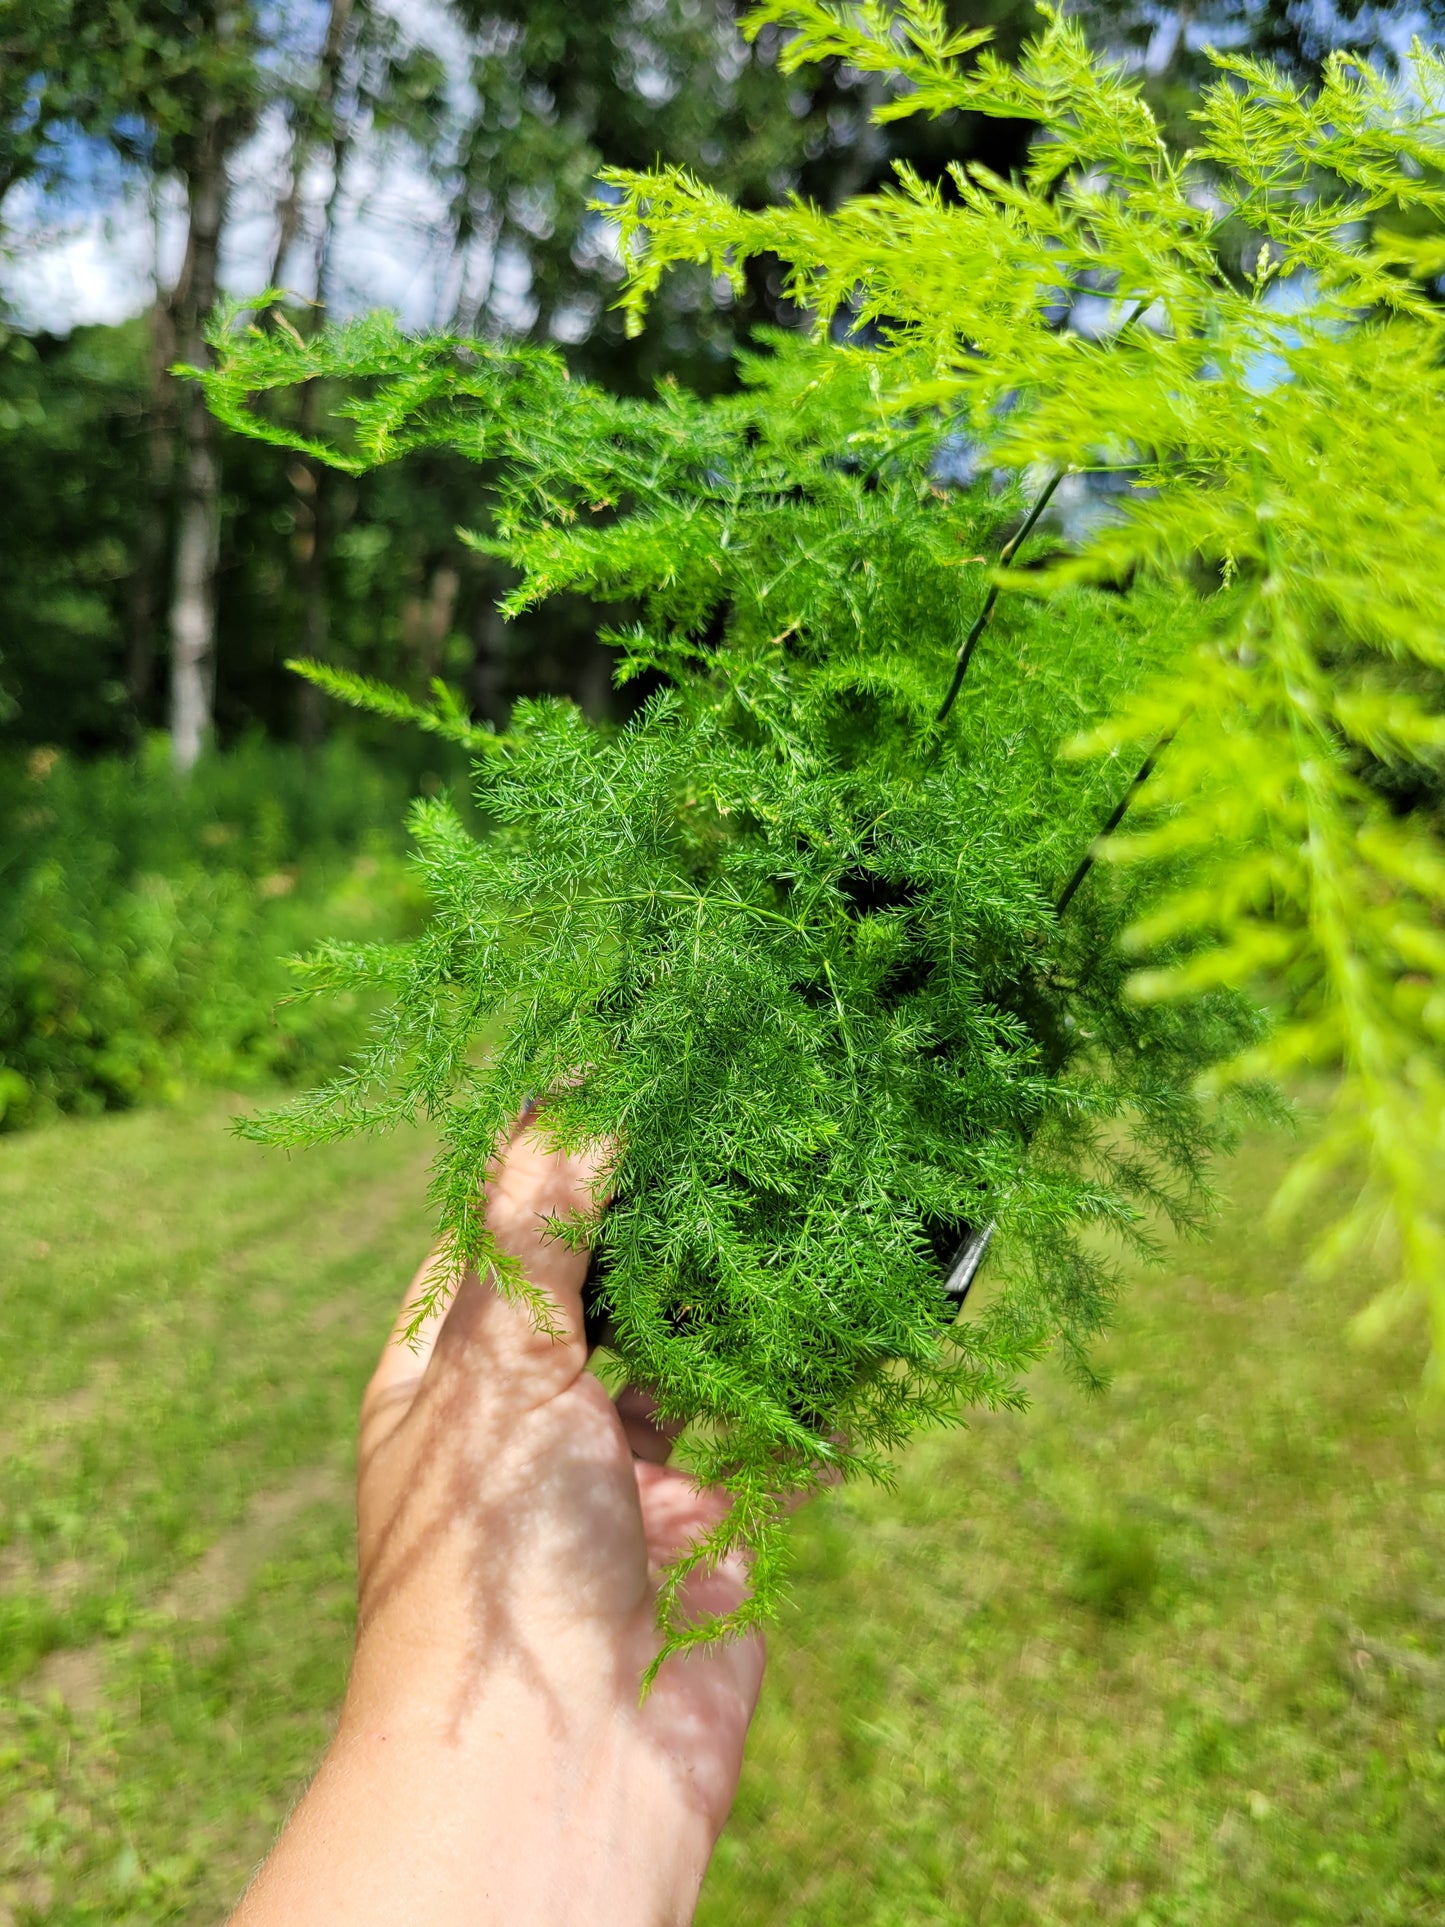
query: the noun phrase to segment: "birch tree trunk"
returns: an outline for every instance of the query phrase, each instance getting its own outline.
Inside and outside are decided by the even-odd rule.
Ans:
[[[219,551],[219,466],[216,425],[197,386],[187,383],[179,397],[181,445],[170,619],[171,660],[170,717],[173,760],[182,773],[192,769],[212,729],[215,677],[215,580]],[[185,263],[173,298],[178,352],[184,361],[200,364],[208,353],[201,331],[216,298],[219,248],[229,199],[226,119],[220,104],[207,108],[196,160],[188,184],[189,224]]]

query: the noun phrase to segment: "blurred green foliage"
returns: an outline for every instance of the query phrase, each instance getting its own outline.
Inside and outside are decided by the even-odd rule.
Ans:
[[[1158,1557],[1147,1527],[1137,1520],[1105,1516],[1083,1521],[1078,1529],[1072,1589],[1074,1599],[1107,1618],[1127,1618],[1147,1604],[1159,1579]]]
[[[147,399],[143,333],[138,323],[121,328],[80,329],[66,341],[38,341],[0,331],[0,499],[5,505],[4,565],[0,569],[0,720],[13,720],[30,740],[62,741],[80,748],[123,740],[126,732],[128,591],[145,483],[144,444],[139,428]]]
[[[793,188],[825,205],[885,177],[895,153],[932,177],[961,152],[1006,170],[1021,158],[1029,130],[975,116],[881,132],[870,123],[871,82],[834,62],[800,76],[778,70],[776,34],[747,44],[736,30],[734,0],[610,0],[586,13],[550,0],[449,0],[459,59],[471,85],[454,101],[420,27],[361,4],[353,63],[359,125],[433,175],[449,210],[438,288],[454,286],[456,322],[482,334],[556,341],[574,367],[618,394],[645,394],[664,372],[703,392],[734,384],[734,349],[759,322],[797,318],[776,264],[759,263],[740,291],[703,273],[675,278],[644,341],[629,340],[614,301],[622,264],[591,202],[599,167],[683,163],[753,206]],[[500,723],[516,697],[573,694],[592,715],[608,708],[611,654],[596,642],[597,608],[581,595],[503,623],[495,608],[513,578],[457,539],[457,525],[476,523],[475,479],[449,450],[431,450],[405,470],[346,484],[328,477],[323,508],[304,463],[282,468],[230,435],[222,439],[214,711],[220,742],[257,728],[283,740],[318,730],[317,712],[281,666],[289,655],[316,653],[308,595],[317,543],[329,658],[420,691],[439,672],[459,681],[480,717]],[[8,509],[0,572],[0,722],[17,741],[93,754],[125,748],[164,720],[177,461],[175,397],[159,373],[178,345],[155,315],[58,339],[0,331],[0,498]],[[24,10],[0,4],[1,55],[17,72],[0,83],[0,187],[33,178],[61,194],[72,172],[156,183],[193,160],[198,84],[216,57],[209,3],[196,17],[197,46],[175,45],[176,19],[153,20],[149,0],[55,0]],[[323,11],[283,2],[260,23],[247,9],[221,79],[239,113],[278,84],[296,113],[316,112],[312,40]],[[1029,0],[977,0],[968,18],[993,20],[1003,49],[1015,52],[1033,18]],[[0,234],[21,255],[44,250],[46,228],[6,230],[0,204]],[[264,75],[257,64],[262,26],[280,66]],[[350,285],[333,306],[367,304],[370,288]]]
[[[411,922],[415,901],[393,824],[408,783],[341,740],[311,757],[254,739],[201,765],[187,784],[173,774],[164,742],[152,742],[138,759],[111,757],[83,763],[48,749],[0,762],[0,1130],[60,1112],[87,1112],[176,1097],[191,1081],[229,1083],[307,1077],[335,1063],[357,1039],[359,1010],[286,1001],[290,982],[284,959],[321,933],[345,926],[359,936],[399,935]]]
[[[321,101],[317,61],[328,9],[284,0],[261,11],[203,4],[186,13],[156,0],[0,0],[0,232],[11,257],[41,256],[78,206],[110,205],[125,185],[156,198],[184,192],[208,107],[221,107],[235,137],[268,99],[315,140],[345,139],[381,177],[400,153],[435,182],[444,210],[437,271],[437,318],[467,333],[557,342],[576,371],[620,394],[645,394],[663,372],[704,393],[732,385],[734,348],[762,322],[799,321],[780,259],[751,259],[735,284],[696,264],[668,279],[645,338],[628,341],[615,299],[622,263],[592,200],[599,168],[680,165],[753,210],[795,192],[824,209],[890,181],[895,161],[940,184],[950,163],[981,162],[1007,178],[1025,165],[1034,120],[961,111],[875,126],[880,80],[835,57],[783,72],[775,27],[746,42],[735,29],[746,0],[607,0],[581,11],[558,0],[450,0],[433,11],[356,5],[341,119]],[[0,720],[20,742],[98,753],[129,746],[163,719],[176,484],[176,397],[161,371],[178,351],[166,292],[150,317],[55,339],[0,333]],[[463,466],[443,449],[357,487],[328,481],[322,506],[303,463],[285,471],[224,438],[214,721],[224,743],[255,727],[284,740],[318,730],[317,713],[280,667],[289,655],[315,652],[317,576],[331,661],[420,689],[438,672],[458,680],[479,716],[500,723],[514,697],[571,693],[594,715],[608,706],[608,653],[595,642],[596,608],[582,596],[503,624],[494,606],[512,579],[456,540],[456,524],[476,519]],[[1326,44],[1380,45],[1383,15],[1350,1],[1307,17],[1281,0],[1218,0],[1186,19],[1134,0],[1088,0],[1081,10],[1104,45],[1148,53],[1148,88],[1175,145],[1192,140],[1203,31],[1236,46],[1242,33],[1306,74]],[[950,24],[991,28],[998,53],[1011,61],[1037,22],[1032,0],[948,0]],[[337,313],[372,302],[366,267],[348,259],[322,294]],[[284,277],[311,293],[306,262],[292,257]],[[425,14],[451,23],[435,46]]]
[[[163,712],[166,646],[157,631],[159,579],[142,565],[152,512],[147,471],[150,348],[142,321],[77,330],[65,339],[0,334],[0,499],[7,513],[0,567],[0,723],[10,744],[102,755],[133,747]],[[338,660],[421,687],[436,673],[464,675],[495,638],[485,571],[471,566],[455,532],[474,484],[465,462],[442,453],[404,477],[389,474],[331,490],[326,586],[331,642]],[[236,437],[222,451],[223,530],[220,556],[216,709],[219,739],[228,744],[255,730],[282,742],[296,734],[300,687],[282,666],[304,637],[305,507],[289,471]],[[597,651],[587,625],[519,624],[499,668],[502,688],[576,688],[578,651]],[[395,764],[382,731],[361,734]]]

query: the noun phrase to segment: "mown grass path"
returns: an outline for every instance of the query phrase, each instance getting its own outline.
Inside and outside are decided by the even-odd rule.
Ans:
[[[1176,1251],[1134,1290],[1107,1353],[1115,1388],[1098,1402],[1039,1372],[1033,1411],[923,1443],[906,1458],[897,1491],[838,1494],[801,1520],[795,1601],[778,1633],[742,1795],[703,1901],[705,1927],[907,1927],[927,1923],[1236,1927],[1236,1923],[1441,1923],[1445,1914],[1445,1422],[1418,1410],[1411,1344],[1362,1357],[1342,1337],[1353,1292],[1315,1283],[1258,1228],[1280,1149],[1254,1146],[1230,1173],[1235,1200],[1213,1245]],[[287,1160],[235,1142],[214,1104],[48,1130],[0,1142],[0,1439],[0,1923],[213,1923],[239,1890],[324,1744],[344,1673],[351,1622],[350,1478],[354,1406],[397,1292],[426,1237],[421,1144],[365,1141]]]

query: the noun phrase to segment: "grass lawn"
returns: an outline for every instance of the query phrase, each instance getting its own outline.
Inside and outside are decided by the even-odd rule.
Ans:
[[[1314,1283],[1259,1228],[1281,1147],[1254,1144],[1230,1173],[1234,1202],[1213,1245],[1179,1250],[1133,1291],[1106,1355],[1114,1390],[1089,1401],[1047,1368],[1036,1375],[1033,1410],[923,1442],[906,1457],[896,1491],[835,1494],[800,1520],[794,1601],[777,1633],[743,1790],[703,1900],[707,1927],[910,1927],[916,1923],[1220,1927],[1445,1921],[1445,1421],[1418,1409],[1414,1339],[1362,1356],[1342,1335],[1357,1290]],[[286,1160],[227,1138],[223,1105],[43,1130],[0,1142],[0,1318],[0,1924],[216,1922],[260,1857],[326,1739],[344,1675],[352,1613],[349,1485],[354,1407],[394,1300],[425,1238],[420,1145],[366,1141]]]

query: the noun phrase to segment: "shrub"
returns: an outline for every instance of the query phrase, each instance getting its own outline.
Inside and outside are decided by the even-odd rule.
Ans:
[[[285,955],[340,927],[362,936],[396,935],[410,920],[413,899],[393,828],[402,788],[338,743],[309,765],[296,752],[253,743],[205,762],[187,784],[174,777],[162,744],[145,757],[80,763],[46,750],[0,768],[6,888],[0,910],[0,1125],[12,1127],[61,1111],[83,1112],[169,1098],[194,1081],[237,1084],[321,1076],[355,1046],[361,1018],[354,1006],[325,1010],[290,1000]]]
[[[684,172],[610,176],[633,272],[626,298],[635,325],[669,264],[694,261],[735,279],[753,256],[780,257],[790,295],[824,327],[869,330],[881,408],[972,436],[991,461],[1054,486],[1068,475],[1122,474],[1127,494],[1054,581],[1153,579],[1175,594],[1175,650],[1089,744],[1102,751],[1168,745],[1150,788],[1161,814],[1108,847],[1112,860],[1163,862],[1175,881],[1130,933],[1136,998],[1186,997],[1210,982],[1253,986],[1278,1013],[1271,1041],[1239,1068],[1262,1074],[1339,1073],[1329,1130],[1285,1186],[1287,1203],[1329,1185],[1340,1202],[1319,1255],[1327,1263],[1384,1251],[1398,1277],[1362,1319],[1367,1334],[1413,1311],[1430,1319],[1436,1382],[1445,1387],[1445,856],[1441,842],[1445,720],[1438,586],[1444,568],[1445,402],[1438,275],[1445,264],[1445,62],[1417,42],[1396,84],[1347,54],[1332,55],[1313,91],[1246,55],[1210,55],[1220,73],[1193,113],[1197,145],[1171,152],[1135,82],[1093,56],[1076,25],[1045,4],[1043,31],[1011,68],[981,48],[988,30],[952,31],[937,0],[832,7],[812,0],[761,0],[746,29],[789,28],[784,66],[841,58],[888,90],[877,118],[976,113],[1039,124],[1026,169],[1008,183],[975,164],[930,184],[902,167],[894,191],[853,199],[831,217],[804,206],[742,211]],[[1105,300],[1093,340],[1058,325],[1074,303]],[[1179,966],[1150,951],[1179,934],[1198,939]]]
[[[411,818],[432,913],[416,946],[322,946],[305,973],[313,991],[385,985],[395,1001],[349,1071],[255,1128],[281,1144],[430,1115],[445,1141],[435,1187],[457,1264],[495,1261],[477,1211],[477,1179],[530,1091],[553,1090],[549,1121],[565,1140],[617,1139],[616,1198],[600,1235],[601,1303],[622,1368],[697,1427],[690,1446],[700,1474],[729,1484],[736,1507],[724,1531],[758,1551],[755,1614],[777,1597],[781,1492],[814,1482],[823,1463],[885,1477],[888,1451],[913,1427],[979,1400],[1012,1401],[1015,1370],[1055,1342],[1080,1362],[1108,1307],[1114,1274],[1080,1235],[1099,1223],[1142,1238],[1151,1209],[1194,1224],[1208,1202],[1203,1162],[1225,1127],[1189,1090],[1197,1071],[1255,1037],[1255,1016],[1228,992],[1202,994],[1182,1010],[1126,1002],[1116,940],[1149,896],[1142,878],[1080,873],[1080,863],[1128,783],[1117,764],[1060,760],[1057,737],[1101,720],[1168,647],[1170,606],[1151,596],[1072,590],[1050,606],[1015,600],[971,666],[967,700],[938,715],[962,641],[957,572],[1018,522],[1017,491],[942,494],[931,484],[929,445],[858,458],[873,406],[866,367],[795,343],[749,362],[743,395],[721,402],[620,403],[570,379],[554,356],[412,341],[368,322],[299,349],[263,335],[235,347],[215,385],[302,378],[314,359],[380,386],[361,404],[388,448],[444,431],[480,457],[504,456],[498,517],[509,559],[523,576],[513,607],[560,588],[637,603],[641,619],[616,637],[623,677],[664,678],[629,725],[609,732],[560,702],[520,705],[504,738],[334,671],[312,673],[339,693],[468,742],[491,834],[478,843],[444,803],[418,805]],[[966,1232],[997,1220],[1011,1283],[986,1318],[950,1327],[942,1271]]]

